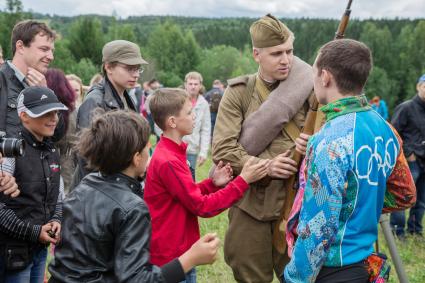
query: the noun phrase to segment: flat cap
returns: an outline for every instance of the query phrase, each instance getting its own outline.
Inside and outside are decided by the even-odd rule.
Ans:
[[[270,47],[279,45],[285,43],[288,39],[292,33],[289,28],[276,18],[270,14],[267,15],[256,21],[251,25],[250,30],[251,38],[253,47],[262,48]]]
[[[115,62],[119,62],[128,65],[134,65],[149,64],[141,56],[140,49],[138,45],[132,42],[124,40],[115,40],[105,44],[102,51],[102,62],[109,62],[107,63]]]

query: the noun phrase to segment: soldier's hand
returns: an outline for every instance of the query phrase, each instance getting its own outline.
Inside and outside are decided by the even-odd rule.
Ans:
[[[28,70],[26,78],[27,83],[31,86],[42,86],[47,87],[47,82],[45,77],[44,74],[43,74],[35,69],[30,67],[28,67]]]
[[[308,141],[311,136],[307,134],[301,133],[299,137],[295,140],[296,149],[300,154],[305,155],[306,153],[306,152]]]
[[[10,197],[17,197],[20,193],[20,189],[19,191],[18,186],[15,179],[12,175],[9,174],[4,172],[0,172],[0,192],[2,192],[6,195],[10,195]]]
[[[288,150],[284,153],[280,154],[271,160],[271,161],[268,167],[268,175],[273,178],[286,179],[293,175],[297,172],[297,164],[294,160],[289,157],[291,152]]]

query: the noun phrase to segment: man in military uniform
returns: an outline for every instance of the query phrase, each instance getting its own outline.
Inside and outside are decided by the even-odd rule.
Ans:
[[[272,234],[285,198],[284,182],[297,171],[296,164],[291,158],[291,151],[303,125],[308,109],[313,87],[311,67],[293,54],[294,35],[284,24],[271,15],[267,15],[252,24],[250,31],[253,47],[253,57],[259,65],[258,73],[252,75],[242,76],[228,81],[228,86],[221,101],[214,133],[212,151],[214,163],[218,163],[221,160],[231,164],[235,174],[239,174],[244,164],[252,155],[259,159],[272,159],[267,177],[260,181],[251,185],[250,189],[241,200],[229,210],[229,227],[225,237],[224,252],[226,262],[232,269],[237,282],[271,282],[273,278],[273,270],[279,277],[288,261],[287,253],[280,254],[272,245]]]

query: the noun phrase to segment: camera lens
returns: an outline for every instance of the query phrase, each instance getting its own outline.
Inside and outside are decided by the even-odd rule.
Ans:
[[[24,142],[22,139],[8,138],[4,138],[0,139],[0,151],[3,157],[10,157],[10,158],[14,157],[23,156],[24,154]]]

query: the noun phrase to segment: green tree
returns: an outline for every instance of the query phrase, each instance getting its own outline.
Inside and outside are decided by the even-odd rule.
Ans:
[[[71,72],[71,68],[76,64],[76,61],[74,57],[68,47],[69,42],[65,39],[60,39],[55,42],[55,46],[54,59],[52,62],[50,66],[56,68],[63,70],[66,74]]]
[[[105,42],[104,39],[101,23],[99,19],[89,16],[87,17],[81,17],[71,25],[69,35],[69,49],[77,61],[79,61],[84,58],[90,59],[95,65],[100,65],[102,60],[102,49]]]
[[[252,49],[249,45],[245,45],[245,46],[242,53],[238,58],[236,65],[236,69],[234,69],[230,77],[236,77],[242,75],[255,73],[258,69],[258,65],[253,58],[252,53]]]
[[[90,59],[84,58],[77,63],[79,64],[73,64],[70,69],[69,67],[68,73],[73,73],[79,76],[82,80],[84,85],[89,85],[90,80],[94,74],[98,73],[100,70]]]
[[[118,23],[114,18],[111,25],[108,28],[108,32],[106,35],[106,41],[110,41],[119,39],[131,41],[136,43],[136,37],[134,33],[134,29],[132,25],[128,24],[122,24]]]
[[[191,31],[184,35],[180,27],[170,22],[165,23],[160,25],[152,32],[145,50],[148,52],[148,57],[155,61],[157,69],[156,72],[161,75],[162,78],[158,77],[164,85],[168,86],[176,82],[175,77],[183,78],[186,73],[194,69],[199,61],[199,57],[200,49]],[[168,79],[164,74],[173,74],[173,78],[169,82]],[[157,72],[162,71],[161,74]]]
[[[386,71],[379,67],[375,66],[372,71],[369,77],[365,88],[365,92],[369,99],[373,98],[375,95],[379,95],[388,105],[389,109],[393,109],[398,98],[393,94],[398,92],[397,84],[395,80],[390,79]]]
[[[218,79],[225,81],[230,78],[237,67],[238,66],[238,62],[242,56],[240,51],[233,47],[221,45],[215,46],[210,49],[206,49],[202,51],[201,61],[197,68],[197,69],[202,75],[204,79],[204,84],[208,90],[211,87],[213,80]]]
[[[31,18],[31,15],[23,12],[23,3],[19,0],[6,0],[6,7],[5,12],[0,15],[0,44],[3,49],[3,56],[6,58],[12,58],[11,43],[10,38],[11,40],[11,33],[13,28],[16,23],[26,18]]]
[[[393,71],[393,66],[394,60],[391,59],[394,53],[392,47],[393,40],[392,35],[387,26],[379,28],[373,23],[366,23],[363,28],[362,33],[360,37],[360,41],[364,42],[372,51],[373,56],[374,64],[389,71]]]

